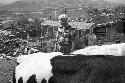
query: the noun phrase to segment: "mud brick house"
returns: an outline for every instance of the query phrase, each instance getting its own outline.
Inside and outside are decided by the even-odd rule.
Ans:
[[[118,37],[118,33],[122,31],[121,29],[122,27],[122,23],[120,21],[112,19],[107,18],[109,17],[103,16],[97,16],[93,18],[93,22],[97,25],[96,26],[94,29],[94,33],[96,34],[98,40],[104,41],[105,43],[105,41],[108,42],[113,42],[121,37]]]
[[[74,28],[76,34],[76,38],[79,39],[83,36],[88,35],[86,34],[91,34],[92,33],[94,28],[95,28],[95,24],[93,23],[79,22],[73,21],[75,22],[69,22],[69,26],[70,24],[72,28]],[[46,21],[41,24],[42,26],[43,33],[42,36],[44,37],[48,37],[52,39],[50,40],[54,43],[52,44],[56,44],[55,37],[58,27],[61,26],[59,22],[60,21],[54,21],[48,20]],[[42,41],[44,41],[43,39]]]
[[[95,29],[94,27],[94,32],[96,35],[98,40],[107,41],[115,41],[116,37],[116,23],[110,22],[111,23],[107,23],[97,24]]]
[[[90,34],[92,32],[95,27],[95,24],[93,23],[79,22],[73,21],[75,22],[69,22],[69,25],[71,25],[73,29],[74,28],[76,31],[76,33],[78,37],[85,36],[83,35]],[[48,20],[44,22],[40,25],[42,25],[43,35],[44,37],[46,33],[47,35],[48,33],[48,37],[49,35],[54,36],[56,32],[58,27],[61,26],[59,22],[60,21],[54,21]]]

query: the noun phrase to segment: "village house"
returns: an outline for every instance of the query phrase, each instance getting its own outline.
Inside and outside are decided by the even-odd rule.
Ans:
[[[84,36],[85,36],[92,33],[94,28],[95,28],[95,24],[93,23],[80,22],[72,21],[74,22],[69,22],[69,26],[70,24],[72,28],[74,28],[76,35],[75,37],[77,38],[78,42],[77,44],[79,44],[80,47],[80,45],[83,46],[80,44],[83,44],[83,40],[82,42],[83,39],[81,40],[79,39],[82,38]],[[46,21],[41,24],[42,26],[42,33],[43,31],[42,36],[51,38],[53,40],[51,40],[55,45],[56,41],[55,43],[55,37],[57,30],[58,27],[61,26],[59,22],[59,21],[46,20]],[[42,43],[44,41],[45,44],[45,41],[46,40],[42,40]],[[82,48],[86,46],[84,46],[82,47],[79,48]],[[81,43],[80,41],[81,41],[82,41]]]
[[[115,28],[116,24],[112,22],[113,23],[107,23],[97,24],[95,29],[94,27],[94,32],[96,35],[98,40],[107,41],[115,41],[116,35],[116,26]]]
[[[95,28],[95,24],[93,23],[79,22],[73,21],[75,22],[69,22],[69,25],[71,25],[71,27],[75,29],[77,36],[79,37],[83,36],[87,34],[91,34],[92,30]],[[58,27],[61,26],[59,22],[60,21],[54,21],[48,20],[44,22],[40,25],[42,25],[42,29],[44,33],[43,34],[45,37],[45,34],[48,34],[49,37],[49,35],[54,36],[56,32]]]
[[[123,24],[121,20],[116,20],[110,19],[104,16],[99,16],[94,18],[93,17],[93,21],[96,25],[94,29],[94,33],[96,34],[98,41],[101,41],[105,43],[105,42],[109,42],[112,43],[118,40],[122,40],[123,42]]]

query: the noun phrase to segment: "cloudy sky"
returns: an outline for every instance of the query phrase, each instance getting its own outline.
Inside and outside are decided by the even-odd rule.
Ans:
[[[125,3],[125,0],[105,0],[108,1],[120,3]]]
[[[10,3],[18,0],[0,0],[0,3]],[[108,1],[120,3],[125,3],[125,0],[105,0]]]
[[[0,0],[0,3],[10,3],[18,0]]]

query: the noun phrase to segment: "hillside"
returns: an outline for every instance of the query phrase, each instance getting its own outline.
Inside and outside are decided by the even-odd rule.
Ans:
[[[0,11],[2,8],[5,4],[0,3]]]
[[[31,5],[28,3],[27,3],[20,1],[16,1],[16,2],[9,4],[8,4],[4,6],[3,7],[4,10],[17,11],[23,10],[24,9],[29,6]]]
[[[19,11],[29,11],[38,10],[42,10],[46,8],[47,7],[53,8],[57,8],[69,6],[76,5],[88,6],[103,7],[103,8],[108,6],[109,7],[114,6],[114,3],[110,3],[106,1],[102,0],[24,0],[20,1],[17,1],[13,3],[9,4],[8,4],[4,6],[3,7],[4,10]]]

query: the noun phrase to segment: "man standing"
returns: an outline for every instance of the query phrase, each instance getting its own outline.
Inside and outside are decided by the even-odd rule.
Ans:
[[[98,45],[97,44],[97,39],[96,35],[92,32],[88,37],[88,46]]]
[[[62,26],[58,27],[58,32],[57,30],[56,38],[57,42],[56,43],[56,51],[63,52],[61,53],[68,54],[72,51],[73,51],[74,45],[74,41],[73,43],[74,39],[75,34],[74,36],[74,31],[70,25],[68,23],[68,16],[65,14],[63,14],[58,17],[60,18],[58,18],[61,25]]]
[[[49,52],[47,53],[52,52],[53,44],[52,40],[50,38],[48,42],[47,40],[47,52]]]

